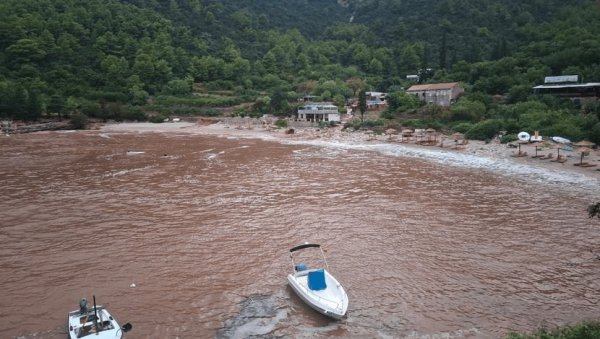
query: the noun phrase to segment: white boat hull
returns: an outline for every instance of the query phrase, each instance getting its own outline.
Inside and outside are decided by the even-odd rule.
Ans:
[[[571,142],[570,140],[562,137],[555,136],[551,138],[554,142],[562,144],[570,144]]]
[[[118,323],[103,306],[98,306],[96,313],[98,317],[96,324],[94,321],[94,317],[95,317],[93,309],[83,315],[80,311],[74,311],[69,313],[69,326],[68,330],[70,339],[80,339],[84,338],[103,339],[109,339],[122,338],[123,332]]]
[[[339,320],[345,316],[348,306],[348,298],[344,289],[338,281],[326,270],[324,270],[326,284],[327,288],[316,291],[309,288],[308,283],[308,272],[315,270],[304,270],[306,271],[296,272],[288,275],[288,282],[290,286],[301,299],[312,308],[325,315]]]

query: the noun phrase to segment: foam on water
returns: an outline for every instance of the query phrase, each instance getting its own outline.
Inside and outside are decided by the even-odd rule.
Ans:
[[[524,180],[530,182],[557,185],[563,188],[588,189],[597,189],[600,185],[600,180],[579,173],[567,172],[540,167],[517,163],[508,159],[496,158],[491,158],[479,155],[469,154],[441,149],[420,148],[383,143],[377,144],[359,144],[343,142],[319,140],[286,140],[285,143],[292,144],[309,145],[329,148],[365,151],[374,151],[386,155],[404,157],[417,158],[449,166],[488,171],[501,175],[513,176],[517,180]],[[339,151],[333,151],[336,155]]]
[[[222,135],[228,139],[236,140],[257,138],[266,141],[274,141],[292,145],[307,145],[327,148],[331,149],[331,154],[320,154],[320,156],[333,157],[339,155],[339,150],[373,151],[384,155],[413,158],[418,158],[443,165],[458,167],[468,169],[484,170],[499,175],[511,176],[516,180],[534,183],[540,183],[559,186],[563,189],[586,190],[596,190],[600,185],[600,178],[594,178],[580,173],[560,171],[560,168],[552,169],[517,163],[509,159],[495,158],[442,149],[424,148],[413,147],[400,144],[379,143],[375,144],[364,144],[353,141],[281,139],[268,135],[236,136]],[[301,155],[303,151],[295,151],[295,155]]]

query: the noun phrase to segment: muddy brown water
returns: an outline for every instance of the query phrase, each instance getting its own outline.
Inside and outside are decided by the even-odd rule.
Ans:
[[[34,133],[0,138],[0,291],[0,338],[66,338],[66,312],[76,309],[80,298],[96,296],[99,304],[107,305],[120,323],[131,322],[134,327],[129,338],[364,337],[465,338],[496,338],[511,333],[599,318],[600,280],[599,240],[600,222],[587,218],[585,207],[599,197],[595,181],[559,182],[543,173],[530,176],[507,173],[486,165],[484,169],[432,161],[424,154],[400,154],[368,148],[296,143],[288,144],[251,139],[172,133],[112,133],[90,131]],[[347,317],[339,322],[327,320],[304,305],[287,286],[286,275],[291,270],[288,249],[307,240],[323,244],[331,270],[348,290],[350,304]]]

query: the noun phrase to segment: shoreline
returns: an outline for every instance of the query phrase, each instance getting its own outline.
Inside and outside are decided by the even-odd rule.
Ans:
[[[387,135],[375,135],[359,131],[343,130],[339,127],[322,129],[311,127],[294,128],[294,134],[286,134],[286,129],[275,129],[268,125],[243,125],[229,122],[200,120],[199,122],[133,123],[108,123],[94,127],[101,133],[180,133],[206,135],[228,138],[248,138],[292,144],[302,144],[318,146],[329,146],[379,151],[383,153],[397,156],[416,157],[444,165],[464,167],[479,170],[495,171],[507,175],[516,175],[518,180],[530,179],[535,182],[554,183],[579,186],[583,190],[600,186],[600,161],[600,150],[590,150],[589,155],[585,156],[583,161],[596,166],[590,167],[573,166],[580,161],[580,152],[574,151],[556,150],[560,145],[550,142],[521,144],[520,151],[526,156],[517,156],[519,149],[494,141],[486,144],[482,141],[472,140],[456,149],[452,140],[443,141],[451,147],[426,146],[408,142],[400,142],[396,139]],[[550,159],[534,158],[536,147],[542,145],[542,149],[538,151],[538,155],[555,155]],[[554,161],[558,152],[568,160],[562,163]],[[600,199],[600,194],[589,191],[590,195],[599,195],[595,198]]]

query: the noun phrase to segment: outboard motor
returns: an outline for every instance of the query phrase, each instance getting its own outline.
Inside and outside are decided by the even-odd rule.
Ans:
[[[86,314],[87,312],[87,300],[86,298],[82,298],[80,301],[79,305],[80,309],[80,313],[82,314]]]
[[[128,322],[129,323],[124,324],[121,328],[121,330],[125,333],[131,330],[133,326],[132,325],[132,324]]]

